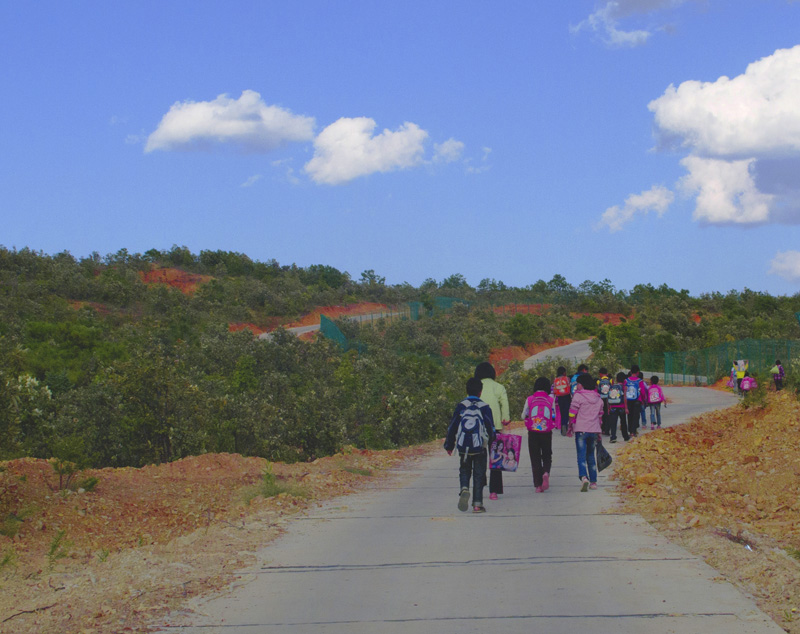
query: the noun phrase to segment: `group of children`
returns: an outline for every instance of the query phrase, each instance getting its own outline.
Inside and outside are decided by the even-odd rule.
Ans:
[[[612,443],[617,441],[617,424],[625,441],[638,435],[640,415],[646,428],[645,409],[650,407],[651,429],[661,428],[661,407],[666,401],[657,376],[651,377],[649,384],[644,381],[638,366],[633,365],[629,374],[618,372],[613,380],[605,368],[600,368],[598,379],[591,376],[583,363],[574,375],[568,378],[565,367],[559,367],[552,383],[546,376],[537,378],[531,395],[526,399],[522,414],[528,433],[528,445],[535,489],[539,493],[548,490],[552,458],[552,432],[560,427],[562,435],[575,437],[578,471],[582,492],[597,488],[597,469],[595,451],[603,435],[609,435]],[[456,449],[460,457],[460,490],[458,508],[462,511],[469,509],[470,479],[473,483],[472,508],[475,513],[484,513],[483,488],[486,482],[487,450],[508,420],[508,404],[505,388],[495,381],[494,369],[489,363],[479,365],[473,378],[467,382],[467,398],[456,406],[447,431],[444,447],[449,455]],[[490,499],[495,500],[502,491],[502,469],[490,469]],[[488,386],[488,394],[487,403],[483,399]]]

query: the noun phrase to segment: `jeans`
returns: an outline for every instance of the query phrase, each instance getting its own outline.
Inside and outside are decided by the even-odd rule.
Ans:
[[[658,427],[661,427],[661,415],[660,411],[661,407],[661,402],[649,405],[650,411],[650,418],[651,424],[657,424]]]
[[[481,453],[475,454],[459,454],[460,458],[459,478],[461,489],[469,488],[471,478],[473,482],[473,493],[472,502],[473,506],[482,504],[483,497],[483,491],[486,481],[486,474],[488,457],[485,449]]]
[[[575,442],[577,454],[577,459],[580,478],[587,477],[591,483],[597,483],[597,473],[595,447],[597,438],[597,434],[593,432],[575,432]]]

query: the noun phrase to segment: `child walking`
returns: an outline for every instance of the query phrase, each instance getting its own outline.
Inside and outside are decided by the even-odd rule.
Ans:
[[[646,384],[639,374],[640,370],[639,366],[634,364],[631,367],[630,375],[625,379],[625,386],[628,414],[629,435],[634,437],[638,435],[639,420],[642,412],[642,408],[646,405]]]
[[[661,413],[660,411],[662,403],[666,409],[666,400],[659,382],[659,377],[655,375],[650,378],[650,384],[648,388],[647,396],[650,412],[650,430],[661,429]]]
[[[780,360],[776,360],[775,365],[770,371],[772,374],[775,386],[776,391],[780,391],[783,387],[783,384],[785,376],[785,372]]]
[[[625,372],[618,372],[615,378],[615,382],[611,385],[607,402],[609,419],[610,439],[610,443],[617,443],[617,424],[619,421],[619,428],[624,440],[628,441],[630,437],[628,428],[627,405],[625,394],[624,384],[626,377]]]
[[[540,493],[546,491],[549,487],[549,474],[552,463],[552,431],[560,426],[560,415],[550,394],[551,386],[550,382],[547,378],[539,377],[534,384],[534,393],[527,398],[523,409],[522,416],[528,430],[528,445],[532,468],[535,491]]]
[[[560,414],[561,428],[561,435],[566,436],[569,417],[569,409],[571,402],[571,398],[570,379],[567,375],[567,369],[563,366],[557,367],[557,375],[553,381],[552,388],[552,392],[556,399]]]
[[[484,402],[490,406],[494,422],[494,428],[496,432],[502,432],[504,426],[510,422],[509,406],[506,388],[496,381],[496,371],[490,362],[482,362],[477,365],[473,376],[482,381],[482,392],[481,397]],[[489,474],[489,500],[497,500],[499,494],[503,494],[503,470],[491,468]]]
[[[471,478],[473,483],[472,505],[474,513],[482,513],[486,510],[483,504],[483,489],[485,485],[488,456],[487,448],[495,439],[495,428],[491,408],[480,399],[483,385],[480,379],[473,377],[468,380],[466,386],[467,398],[457,404],[449,425],[443,449],[451,456],[454,449],[458,450],[460,461],[459,473],[460,487],[458,509],[463,512],[467,510],[469,505],[469,488]]]
[[[597,488],[597,473],[595,447],[601,432],[601,424],[603,412],[603,402],[596,390],[594,379],[587,373],[578,377],[578,386],[573,396],[569,414],[571,431],[574,432],[579,474],[581,485],[581,492]]]

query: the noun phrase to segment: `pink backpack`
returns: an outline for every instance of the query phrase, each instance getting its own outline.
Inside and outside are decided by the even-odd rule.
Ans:
[[[538,393],[528,397],[527,403],[528,407],[528,415],[525,421],[526,427],[529,431],[540,432],[548,432],[560,427],[560,414],[558,408],[554,407],[553,398],[542,393]]]
[[[654,404],[662,402],[664,400],[662,391],[659,385],[653,385],[648,388],[648,401],[650,404]]]

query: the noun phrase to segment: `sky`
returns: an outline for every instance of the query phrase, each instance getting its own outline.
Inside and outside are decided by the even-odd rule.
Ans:
[[[700,293],[749,289],[787,296],[800,293],[800,0],[508,0],[493,3],[469,0],[327,0],[73,2],[0,0],[0,120],[0,246],[77,256],[188,246],[191,251],[224,250],[285,264],[333,266],[357,279],[370,268],[392,285],[460,274],[474,287],[487,278],[522,287],[561,274],[572,284],[609,279],[620,290],[647,283]]]

